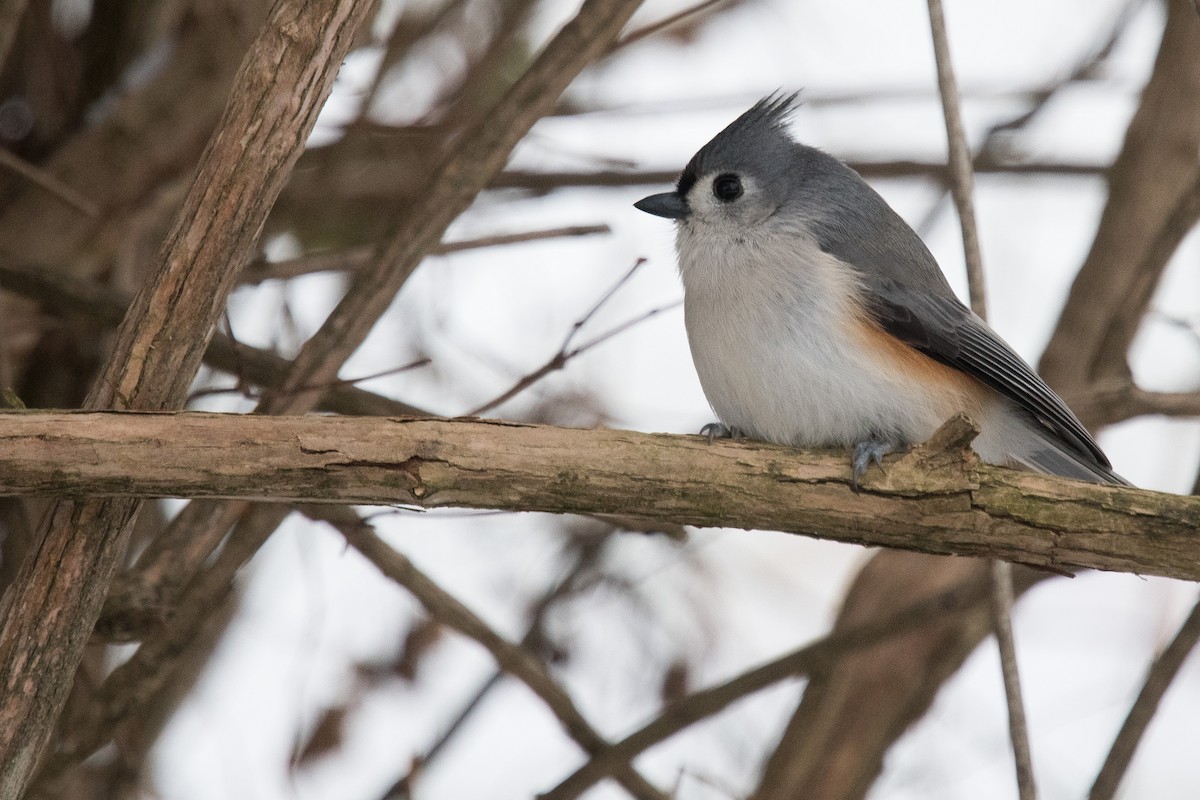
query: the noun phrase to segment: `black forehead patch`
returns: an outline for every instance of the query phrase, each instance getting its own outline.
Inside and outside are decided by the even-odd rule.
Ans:
[[[678,179],[676,187],[677,194],[681,196],[685,196],[695,184],[698,179],[695,160],[694,156],[693,158],[685,168]]]
[[[747,155],[776,149],[782,143],[792,144],[786,127],[798,104],[799,92],[785,94],[776,92],[762,99],[731,123],[693,156],[679,177],[676,188],[679,195],[685,196],[696,183],[700,175],[712,170],[738,170]]]

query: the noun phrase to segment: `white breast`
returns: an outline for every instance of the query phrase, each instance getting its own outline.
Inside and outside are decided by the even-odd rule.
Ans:
[[[969,399],[929,390],[917,376],[906,375],[902,365],[890,366],[863,344],[853,311],[857,285],[851,269],[820,249],[814,239],[791,232],[783,240],[763,234],[746,239],[744,230],[728,239],[708,225],[702,234],[683,225],[677,240],[680,270],[685,290],[685,320],[693,358],[704,392],[721,422],[754,438],[800,446],[850,445],[874,437],[898,437],[908,442],[921,442],[952,414],[964,408]]]

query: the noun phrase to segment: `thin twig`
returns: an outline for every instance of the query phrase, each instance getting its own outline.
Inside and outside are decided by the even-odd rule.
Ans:
[[[1089,793],[1089,800],[1110,800],[1115,794],[1145,731],[1156,712],[1160,701],[1200,637],[1200,601],[1198,601],[1168,646],[1152,664],[1142,688],[1127,716]]]
[[[258,260],[250,264],[242,274],[241,279],[243,283],[252,284],[271,279],[286,279],[323,271],[350,271],[360,268],[370,260],[375,250],[374,246],[366,245],[336,252],[311,254],[292,259],[274,262]],[[443,255],[471,250],[565,237],[574,237],[611,233],[608,225],[582,225],[561,227],[508,234],[502,234],[440,244],[430,249],[430,255]]]
[[[632,32],[613,44],[608,51],[609,55],[632,44],[654,35],[684,20],[711,10],[716,6],[729,1],[730,0],[705,0],[697,5],[682,10],[663,19]]]
[[[1021,690],[1012,625],[1012,611],[1014,603],[1014,593],[1011,563],[998,559],[990,560],[990,606],[991,620],[996,636],[1008,709],[1010,736],[1014,750],[1014,757],[1020,800],[1034,800],[1037,794],[1033,771],[1027,724]]]
[[[971,308],[982,317],[986,314],[986,297],[983,269],[973,205],[973,182],[972,160],[962,122],[957,86],[952,66],[941,0],[928,0],[931,29],[937,67],[937,74],[947,133],[951,187],[961,225]]]
[[[931,31],[937,65],[938,82],[947,133],[952,192],[960,220],[971,308],[982,318],[986,318],[986,294],[983,264],[973,204],[973,180],[972,159],[963,124],[941,0],[928,0]],[[997,641],[1009,716],[1009,729],[1013,750],[1017,783],[1021,800],[1036,800],[1037,794],[1011,621],[1014,594],[1011,565],[1001,560],[993,560],[990,571],[990,610]]]
[[[967,610],[981,604],[987,596],[987,587],[979,581],[970,581],[906,607],[890,616],[832,633],[818,641],[725,682],[692,694],[668,706],[652,721],[595,757],[549,792],[541,796],[539,800],[571,800],[644,751],[691,725],[720,712],[736,701],[783,680],[803,677],[818,669],[826,668],[844,655],[912,631],[951,612]]]
[[[548,359],[543,365],[522,377],[509,388],[492,400],[468,412],[465,416],[478,416],[486,413],[505,403],[551,373],[562,369],[574,358],[615,336],[661,313],[679,306],[680,302],[653,308],[572,349],[571,344],[580,330],[633,275],[646,261],[639,258],[632,267],[595,303],[583,317],[576,321],[557,352]]]
[[[558,582],[541,596],[531,610],[530,621],[525,634],[520,641],[520,647],[535,651],[544,650],[546,617],[563,599],[577,596],[585,589],[595,583],[594,569],[600,551],[611,535],[606,535],[597,539],[591,538],[581,547],[574,548],[574,559],[564,579]],[[426,769],[446,747],[491,691],[500,684],[505,675],[504,669],[497,669],[477,690],[463,706],[432,744],[421,754],[413,757],[413,767],[384,794],[384,798],[400,797],[402,788],[413,784],[419,771]],[[573,537],[570,541],[574,542],[579,537]],[[609,534],[614,530],[610,524]]]
[[[461,137],[429,181],[420,206],[397,222],[370,262],[354,273],[349,289],[319,329],[302,347],[282,388],[265,395],[259,409],[269,413],[301,413],[316,404],[317,392],[295,389],[334,378],[338,369],[358,348],[403,285],[451,223],[503,167],[512,150],[537,119],[550,110],[571,79],[604,50],[639,5],[639,0],[585,0],[576,16],[566,24],[487,115],[479,119]]]
[[[402,365],[390,368],[354,378],[338,379],[319,385],[301,387],[297,390],[306,390],[312,388],[317,388],[329,391],[340,388],[352,387],[356,384],[399,374],[431,364],[433,359],[424,357]],[[245,384],[231,387],[212,387],[193,391],[189,397],[189,402],[208,396],[230,394],[241,394],[247,396],[251,394]]]
[[[120,323],[134,295],[96,283],[73,278],[56,269],[25,266],[9,263],[0,255],[0,288],[34,299],[54,313],[76,314],[113,326]],[[290,361],[274,352],[235,341],[219,330],[212,337],[203,358],[210,368],[235,375],[239,381],[266,388],[280,386],[290,367]],[[436,416],[425,409],[335,381],[318,404],[320,410],[354,416]]]
[[[100,207],[79,192],[48,172],[28,162],[5,149],[0,148],[0,166],[18,175],[87,217],[94,218],[100,215]]]
[[[385,542],[351,510],[344,507],[310,506],[300,506],[306,515],[333,525],[350,544],[387,576],[408,590],[428,611],[432,617],[478,643],[489,652],[501,668],[521,681],[543,700],[575,741],[594,756],[611,746],[587,721],[566,692],[554,679],[542,662],[527,649],[510,642],[494,630],[468,608],[446,592],[401,554]],[[666,800],[665,796],[646,781],[628,765],[624,765],[614,774],[634,796],[646,800]]]

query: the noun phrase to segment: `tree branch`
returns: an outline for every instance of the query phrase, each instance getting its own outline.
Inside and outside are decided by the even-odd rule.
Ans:
[[[983,601],[987,589],[981,581],[968,579],[948,589],[885,616],[832,632],[824,638],[724,682],[694,693],[670,705],[654,719],[582,766],[552,790],[540,796],[537,800],[573,800],[609,773],[651,747],[695,723],[720,712],[736,701],[783,680],[811,675],[816,672],[833,670],[844,656],[858,650],[867,649],[958,612],[970,609]]]
[[[372,419],[290,417],[271,419],[255,415],[16,412],[6,415],[0,437],[0,483],[7,494],[52,494],[145,497],[177,496],[499,509],[561,513],[616,513],[693,525],[778,530],[867,545],[902,548],[930,553],[997,557],[1059,572],[1091,568],[1200,580],[1200,499],[1122,487],[1094,485],[985,465],[962,449],[970,421],[956,416],[933,438],[944,446],[922,446],[888,463],[886,475],[872,474],[860,496],[849,492],[848,461],[843,453],[802,451],[756,443],[707,442],[704,438],[610,430],[575,430],[491,420]]]
[[[154,276],[139,295],[118,332],[112,354],[87,399],[88,407],[167,408],[181,406],[210,334],[236,278],[236,266],[245,263],[265,219],[332,86],[334,76],[370,3],[360,0],[329,0],[299,3],[280,0],[242,63],[228,106],[198,168],[192,188],[160,252]],[[47,512],[36,549],[26,561],[0,608],[0,797],[21,796],[72,684],[72,678],[126,543],[140,503],[130,499],[79,502],[59,501]]]
[[[974,177],[971,154],[962,121],[956,81],[952,65],[941,0],[928,0],[929,16],[937,69],[937,78],[945,122],[948,148],[948,167],[952,178],[950,185],[960,222],[971,307],[979,316],[986,317],[986,291],[982,259],[975,218],[973,197]]]
[[[0,255],[0,288],[37,301],[50,313],[76,314],[115,326],[122,320],[133,299],[131,295],[98,283],[72,278],[57,271],[8,263]],[[281,386],[291,367],[289,360],[271,351],[235,341],[217,330],[212,335],[203,357],[204,363],[217,370],[228,373],[249,385],[267,388]],[[349,415],[430,415],[426,410],[350,385],[334,382],[327,386],[318,406],[320,410]]]
[[[1110,800],[1115,794],[1140,742],[1142,736],[1152,720],[1162,698],[1190,653],[1200,639],[1200,601],[1198,601],[1167,648],[1155,659],[1142,688],[1116,738],[1105,761],[1090,790],[1089,800]]]
[[[564,26],[495,107],[492,113],[481,119],[458,140],[427,185],[420,205],[401,218],[370,262],[354,273],[349,289],[319,329],[302,347],[282,388],[265,396],[259,410],[269,413],[300,413],[312,407],[320,397],[319,391],[303,388],[333,380],[344,361],[356,350],[428,251],[439,242],[445,230],[505,164],[513,148],[540,116],[548,111],[569,82],[609,44],[638,6],[641,0],[586,0],[575,17]]]
[[[1190,227],[1200,206],[1188,203],[1188,194],[1196,191],[1200,175],[1196,154],[1200,146],[1200,58],[1200,23],[1188,0],[1170,0],[1166,25],[1155,66],[1127,132],[1123,147],[1109,174],[1109,195],[1093,245],[1073,284],[1066,306],[1040,363],[1043,376],[1069,403],[1087,395],[1095,382],[1128,376],[1127,351],[1177,241],[1175,230],[1183,223]],[[1085,425],[1105,422],[1080,413]]]
[[[486,649],[502,669],[521,681],[547,705],[571,737],[590,755],[596,756],[611,746],[588,722],[568,694],[554,679],[545,665],[528,649],[507,640],[464,605],[415,567],[410,560],[387,544],[352,510],[340,507],[306,505],[301,508],[311,518],[321,520],[333,526],[357,550],[385,575],[410,592],[435,619],[473,640]],[[646,800],[666,799],[664,795],[650,784],[626,763],[613,770],[624,786],[636,797]]]
[[[987,310],[985,276],[973,201],[974,178],[970,150],[963,124],[957,86],[949,49],[949,43],[941,0],[928,0],[929,16],[937,66],[938,81],[945,121],[952,178],[951,187],[960,221],[970,304],[976,314],[985,320]],[[1012,565],[1002,560],[992,560],[990,574],[991,596],[990,611],[997,641],[1009,718],[1009,730],[1013,751],[1020,800],[1036,800],[1037,794],[1011,621],[1014,598]]]

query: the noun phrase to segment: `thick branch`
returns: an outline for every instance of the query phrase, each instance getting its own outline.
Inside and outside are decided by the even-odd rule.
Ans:
[[[0,436],[0,483],[7,494],[55,494],[136,497],[173,496],[483,508],[562,513],[618,513],[694,525],[781,530],[854,543],[945,554],[997,557],[1058,571],[1092,568],[1200,580],[1200,499],[1120,487],[1093,485],[984,465],[960,450],[920,448],[888,464],[886,476],[873,472],[861,494],[850,493],[848,463],[843,453],[801,451],[760,444],[708,442],[702,438],[608,430],[573,430],[489,420],[367,419],[196,414],[24,413],[6,415]]]
[[[155,274],[137,297],[118,333],[112,354],[88,397],[88,407],[165,408],[180,406],[241,264],[245,263],[270,208],[313,125],[356,28],[370,5],[362,0],[326,0],[322,3],[280,1],[243,62],[223,119],[204,154],[185,203],[157,258]],[[140,504],[127,499],[80,502],[59,501],[47,512],[36,548],[5,595],[0,617],[0,797],[20,797],[64,701]]]
[[[1200,61],[1195,55],[1200,49],[1200,22],[1187,0],[1170,0],[1168,17],[1155,67],[1109,177],[1110,192],[1091,251],[1073,283],[1068,302],[1040,363],[1043,376],[1070,401],[1086,395],[1096,381],[1127,376],[1126,353],[1174,246],[1154,254],[1156,241],[1172,238],[1171,227],[1190,226],[1196,218],[1187,219],[1187,193],[1194,191],[1200,166],[1196,156],[1200,143]],[[1086,425],[1098,422],[1081,414]]]

